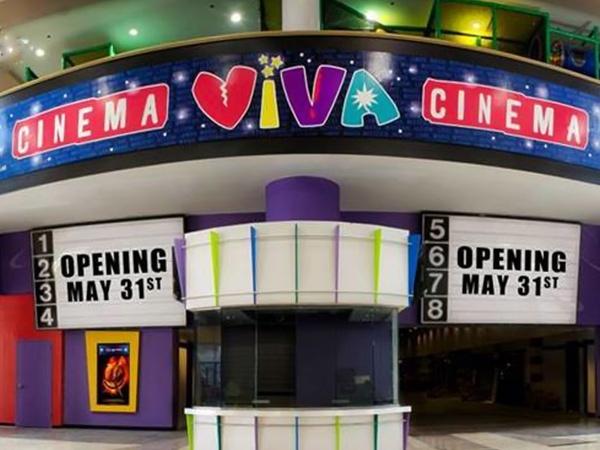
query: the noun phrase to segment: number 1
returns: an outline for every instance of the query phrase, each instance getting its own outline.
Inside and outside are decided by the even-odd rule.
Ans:
[[[43,252],[44,254],[48,252],[48,250],[47,234],[43,233],[39,235],[38,240],[41,244],[42,248],[42,254]]]

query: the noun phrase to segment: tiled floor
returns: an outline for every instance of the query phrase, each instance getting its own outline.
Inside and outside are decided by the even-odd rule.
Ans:
[[[553,449],[584,450],[600,450],[600,420],[543,413],[488,404],[470,404],[451,399],[428,402],[422,405],[415,404],[409,450],[549,450]],[[0,450],[187,450],[185,432],[135,431],[96,429],[56,429],[52,430],[20,429],[9,427],[0,427]]]
[[[414,409],[409,450],[548,450],[552,449],[585,450],[600,450],[600,419],[584,418],[573,415],[553,414],[488,404],[463,403],[456,399],[430,401],[422,405],[415,405]]]
[[[0,450],[187,450],[187,441],[184,432],[138,431],[95,429],[54,429],[50,430],[28,429],[18,429],[10,427],[0,427]]]

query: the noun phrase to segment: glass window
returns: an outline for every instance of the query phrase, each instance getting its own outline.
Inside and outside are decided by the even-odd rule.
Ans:
[[[214,312],[196,314],[196,363],[197,379],[195,399],[197,405],[211,405],[261,407],[316,407],[377,405],[394,403],[394,388],[396,375],[395,314],[388,308],[352,308],[331,310],[298,308],[293,310],[285,309],[231,309]]]

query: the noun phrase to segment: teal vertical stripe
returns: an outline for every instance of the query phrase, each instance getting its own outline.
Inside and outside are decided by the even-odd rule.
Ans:
[[[374,233],[374,304],[377,305],[379,300],[380,269],[381,261],[382,229],[377,229]]]
[[[295,303],[298,304],[299,300],[298,289],[299,291],[299,240],[298,225],[296,222],[295,227]]]
[[[378,435],[379,423],[378,416],[376,413],[374,416],[373,428],[374,427],[373,433],[373,437],[374,441],[373,450],[378,450]]]
[[[221,416],[217,416],[217,450],[222,450],[222,418]]]
[[[250,227],[251,237],[251,248],[252,270],[252,277],[253,299],[253,304],[256,305],[257,301],[257,232],[255,227]]]
[[[220,263],[219,258],[219,235],[215,232],[210,232],[210,239],[211,251],[213,274],[214,296],[215,306],[219,307],[219,295],[220,291],[219,286],[220,279],[219,266]]]

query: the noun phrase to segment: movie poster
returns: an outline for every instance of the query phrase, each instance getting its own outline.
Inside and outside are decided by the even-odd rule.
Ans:
[[[129,405],[130,401],[130,346],[126,343],[118,343],[114,344],[97,344],[97,400],[99,405]]]
[[[140,331],[86,331],[86,350],[89,402],[90,411],[108,413],[137,413],[140,348]]]

